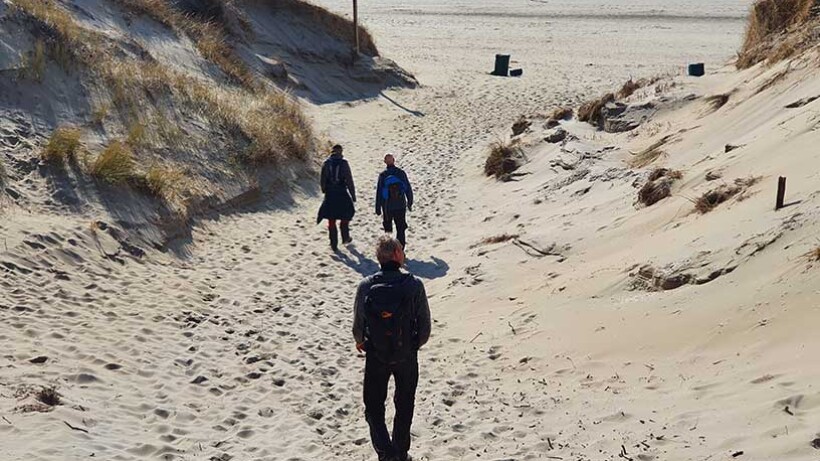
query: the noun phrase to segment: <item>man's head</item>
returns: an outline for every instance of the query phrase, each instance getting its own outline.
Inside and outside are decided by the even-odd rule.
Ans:
[[[333,154],[342,154],[343,152],[343,148],[342,146],[337,144],[332,147],[331,152]]]
[[[392,262],[398,263],[400,265],[404,265],[405,259],[405,255],[401,243],[396,239],[389,235],[384,235],[378,239],[376,250],[376,255],[379,263],[383,265]]]
[[[395,158],[393,154],[387,153],[384,158],[384,162],[388,167],[390,166],[394,166],[395,164]]]

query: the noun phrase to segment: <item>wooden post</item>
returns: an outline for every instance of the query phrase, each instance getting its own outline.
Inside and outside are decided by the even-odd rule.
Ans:
[[[776,203],[776,211],[784,207],[785,194],[786,190],[786,177],[779,177],[777,194]]]
[[[360,48],[358,20],[358,0],[353,0],[354,33],[355,47],[355,57],[358,57],[360,53]]]

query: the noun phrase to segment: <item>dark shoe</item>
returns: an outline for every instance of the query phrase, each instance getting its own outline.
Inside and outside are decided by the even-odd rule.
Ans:
[[[338,233],[337,228],[333,227],[328,229],[331,249],[335,252],[338,251]]]

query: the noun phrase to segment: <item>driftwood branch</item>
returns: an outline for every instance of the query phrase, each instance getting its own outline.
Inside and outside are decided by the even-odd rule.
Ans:
[[[66,421],[63,421],[69,428],[73,430],[82,432],[88,434],[89,432],[88,430],[78,427],[76,427],[72,425]]]

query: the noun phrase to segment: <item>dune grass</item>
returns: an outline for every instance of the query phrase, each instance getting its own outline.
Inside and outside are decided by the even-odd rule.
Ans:
[[[351,47],[355,46],[355,36],[353,23],[350,19],[336,14],[324,8],[303,0],[277,0],[276,5],[281,8],[288,8],[293,12],[311,17],[314,23],[324,28],[327,33],[351,45]],[[379,52],[372,35],[365,27],[360,24],[358,28],[359,32],[359,43],[361,53],[373,57],[379,56]]]
[[[613,93],[607,93],[601,97],[587,102],[580,106],[577,113],[579,121],[586,122],[598,126],[600,121],[602,111],[607,103],[614,102],[616,98]]]
[[[23,56],[19,72],[19,76],[24,79],[35,80],[33,81],[41,82],[45,74],[46,66],[46,48],[45,41],[41,39],[37,39],[32,50]]]
[[[763,178],[750,176],[746,178],[737,178],[732,185],[724,184],[705,193],[695,200],[695,208],[699,213],[704,214],[713,210],[721,204],[736,196],[740,197],[751,187],[760,181]]]
[[[169,166],[165,166],[153,164],[145,175],[145,183],[148,190],[154,196],[162,199],[167,203],[176,203],[180,201],[182,190],[186,188],[187,184],[187,179],[184,173],[177,168]]]
[[[57,390],[55,386],[49,387],[44,387],[38,390],[35,394],[35,399],[41,403],[50,407],[61,405],[62,403],[61,397]]]
[[[520,148],[512,142],[508,142],[496,141],[490,145],[489,154],[486,160],[484,168],[485,175],[494,177],[497,179],[503,179],[520,167],[520,159],[524,156]]]
[[[112,141],[105,149],[93,162],[90,167],[90,172],[92,176],[104,182],[115,185],[124,183],[133,178],[135,164],[132,152],[125,142],[117,141]]]
[[[820,262],[820,246],[819,246],[813,250],[809,253],[809,258],[811,261]]]
[[[646,184],[639,190],[638,197],[638,202],[648,207],[672,195],[671,194],[672,185],[683,177],[682,172],[675,170],[671,170],[664,168],[657,168],[651,172],[647,179]]]
[[[807,45],[812,39],[810,34],[805,34],[809,28],[805,24],[817,14],[819,3],[815,0],[758,0],[753,6],[748,19],[744,40],[735,65],[740,69],[746,69],[762,61],[774,62],[791,56]]]
[[[550,114],[548,119],[558,121],[562,120],[567,120],[571,119],[574,114],[574,109],[570,107],[556,107]]]
[[[80,145],[81,130],[75,127],[69,126],[63,126],[56,129],[50,137],[48,142],[41,153],[41,158],[46,162],[57,165],[62,164],[65,160],[74,158],[78,152]]]
[[[260,86],[249,67],[236,55],[232,47],[227,43],[224,29],[215,23],[183,12],[174,7],[173,2],[166,0],[117,0],[120,4],[134,12],[145,15],[169,27],[175,31],[189,36],[196,47],[203,57],[217,65],[231,81],[250,89],[259,89]]]

